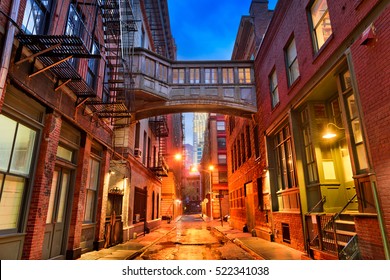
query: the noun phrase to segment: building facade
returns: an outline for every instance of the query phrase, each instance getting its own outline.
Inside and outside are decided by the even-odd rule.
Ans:
[[[205,188],[209,190],[207,197],[207,192],[203,192],[208,201],[208,215],[215,219],[219,219],[229,215],[229,202],[227,174],[227,162],[226,139],[226,133],[225,116],[220,114],[210,113],[208,117],[206,130],[205,133],[205,139],[204,152],[202,157],[200,174]]]
[[[1,75],[0,92],[0,126],[7,131],[1,135],[0,200],[0,259],[75,259],[85,252],[111,246],[134,237],[137,233],[145,232],[158,226],[161,221],[162,177],[168,176],[163,161],[162,139],[168,138],[166,120],[163,116],[131,123],[131,106],[135,98],[131,88],[131,48],[136,47],[146,48],[170,59],[175,59],[175,49],[170,32],[166,1],[135,1],[123,3],[121,14],[116,1],[61,1],[18,0],[0,2]]]
[[[259,164],[264,168],[265,176],[264,184],[270,190],[270,207],[272,211],[271,230],[275,241],[306,252],[313,259],[389,259],[388,241],[389,237],[388,176],[389,169],[387,151],[390,147],[385,139],[388,135],[389,83],[385,77],[389,76],[388,58],[382,55],[389,52],[389,16],[390,10],[388,1],[346,1],[342,2],[321,0],[311,1],[289,1],[279,0],[255,60],[258,112],[254,118],[258,131],[260,146]],[[332,130],[332,134],[325,134],[325,130]]]
[[[240,229],[244,229],[254,233],[258,236],[270,241],[273,239],[271,222],[272,218],[269,187],[265,182],[264,166],[260,164],[260,136],[255,119],[248,119],[231,116],[226,116],[226,133],[227,169],[229,188],[230,220],[230,225],[235,228]],[[257,1],[252,1],[249,11],[249,16],[242,16],[232,54],[232,60],[253,60],[257,53],[269,23],[273,14],[268,8],[268,1],[259,0]]]

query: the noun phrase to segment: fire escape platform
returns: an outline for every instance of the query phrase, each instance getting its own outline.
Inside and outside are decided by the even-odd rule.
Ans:
[[[33,54],[15,62],[17,64],[36,58],[42,63],[43,68],[36,71],[30,74],[31,77],[48,70],[59,80],[57,83],[55,90],[58,90],[65,85],[73,91],[77,97],[83,99],[96,96],[95,90],[90,87],[69,61],[72,58],[100,58],[100,54],[96,55],[90,54],[81,38],[75,36],[59,35],[29,35],[20,33],[16,36],[20,42],[22,46],[28,48]],[[80,100],[76,103],[79,104]]]
[[[71,56],[77,58],[100,58],[100,54],[91,54],[85,45],[83,41],[79,36],[61,35],[40,35],[18,34],[17,37],[21,44],[22,44],[32,51],[34,55],[56,57],[66,57]]]

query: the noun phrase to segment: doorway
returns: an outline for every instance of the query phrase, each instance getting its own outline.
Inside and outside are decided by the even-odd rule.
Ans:
[[[71,181],[71,170],[63,167],[56,166],[53,175],[47,215],[46,222],[44,240],[42,254],[42,259],[64,258],[67,215],[69,190]]]

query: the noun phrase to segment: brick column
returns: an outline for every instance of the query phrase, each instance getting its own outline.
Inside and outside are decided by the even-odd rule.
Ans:
[[[66,257],[68,259],[76,259],[80,257],[81,253],[81,249],[80,244],[81,240],[82,228],[84,217],[86,194],[86,189],[88,181],[89,162],[90,158],[91,151],[92,139],[87,135],[83,135],[81,146],[79,150],[78,157],[76,176],[74,187],[72,208],[71,219]]]
[[[100,180],[98,194],[97,210],[96,221],[97,225],[95,235],[94,249],[99,250],[103,248],[105,239],[105,230],[106,210],[107,206],[108,190],[109,178],[108,173],[110,165],[111,156],[109,150],[104,150],[102,159],[101,163],[100,174]]]
[[[46,115],[45,120],[45,127],[44,127],[37,160],[38,164],[35,174],[35,179],[32,192],[31,201],[28,217],[26,232],[26,239],[25,237],[22,259],[42,259],[42,248],[44,239],[45,227],[50,195],[53,173],[55,166],[57,149],[60,135],[62,121],[60,116],[56,112]]]

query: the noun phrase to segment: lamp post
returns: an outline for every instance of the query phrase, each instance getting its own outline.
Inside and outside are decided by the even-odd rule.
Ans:
[[[191,172],[207,172],[209,175],[209,183],[208,190],[209,191],[205,190],[205,195],[209,194],[209,199],[205,198],[203,201],[204,205],[205,203],[206,215],[207,213],[207,209],[206,204],[209,203],[210,203],[209,212],[210,210],[210,219],[213,219],[213,212],[212,203],[213,199],[212,198],[213,194],[212,189],[213,181],[213,175],[212,173],[214,169],[214,167],[213,165],[209,165],[207,169],[198,169],[198,167],[197,166],[193,166],[191,169]]]

